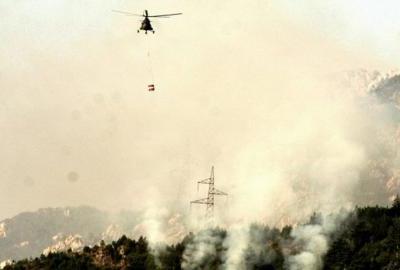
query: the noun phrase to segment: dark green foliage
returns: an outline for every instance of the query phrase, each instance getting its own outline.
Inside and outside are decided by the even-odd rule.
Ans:
[[[167,246],[163,249],[161,251],[159,255],[160,268],[162,269],[169,270],[180,270],[181,268],[182,259],[184,250],[185,247],[183,243],[178,243],[177,245]]]
[[[11,266],[7,266],[3,269],[9,270],[10,269],[21,269],[43,270],[62,269],[71,270],[98,269],[93,263],[90,257],[78,254],[72,253],[57,253],[53,254],[49,254],[46,258],[46,256],[41,256],[40,259],[38,258],[31,260],[23,260],[18,262]]]
[[[79,253],[71,252],[69,251],[61,253],[51,253],[47,256],[42,256],[32,260],[23,260],[5,268],[6,270],[23,269],[78,269],[89,269],[87,270],[96,269],[108,270],[119,269],[157,269],[153,255],[150,253],[147,240],[141,236],[138,241],[128,239],[126,236],[122,236],[118,241],[107,245],[102,241],[99,246],[90,247],[86,247]]]
[[[292,229],[292,227],[288,225],[287,225],[283,227],[281,231],[281,237],[285,239],[290,239],[291,236],[290,236]]]
[[[346,269],[350,270],[363,269],[400,269],[400,201],[398,196],[391,208],[375,207],[357,208],[353,218],[349,218],[345,228],[337,235],[330,248],[325,258],[325,264],[324,269]]]
[[[112,270],[116,269],[153,270],[181,270],[182,262],[189,260],[184,254],[194,246],[200,238],[202,242],[213,246],[214,252],[201,260],[194,268],[199,269],[223,269],[222,265],[224,261],[227,248],[223,241],[229,238],[229,232],[218,228],[194,234],[190,233],[179,243],[170,246],[166,245],[154,252],[150,249],[146,238],[141,237],[137,240],[132,240],[124,236],[109,244],[102,242],[98,245],[91,247],[86,247],[80,252],[68,252],[44,255],[38,258],[21,260],[5,268],[7,270],[22,270],[29,269],[38,270],[63,269]],[[391,208],[375,207],[358,208],[338,225],[336,233],[331,236],[330,248],[324,258],[324,269],[342,270],[371,269],[382,269],[389,270],[400,269],[400,200],[398,196]],[[249,246],[244,251],[244,262],[246,269],[263,270],[287,269],[283,255],[296,254],[295,242],[291,234],[292,227],[286,226],[281,230],[258,224],[252,224],[249,229]],[[321,215],[313,214],[307,224],[320,224],[322,219]],[[211,239],[208,243],[206,239]]]
[[[399,217],[400,215],[400,199],[399,195],[397,195],[394,200],[393,205],[391,210],[391,214],[394,216],[395,216]]]

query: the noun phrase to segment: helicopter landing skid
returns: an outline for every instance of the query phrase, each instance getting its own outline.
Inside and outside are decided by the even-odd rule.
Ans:
[[[149,32],[153,32],[151,33],[155,34],[155,31],[153,30]],[[137,30],[137,33],[140,33],[140,30]],[[149,31],[145,31],[146,36],[148,32]]]

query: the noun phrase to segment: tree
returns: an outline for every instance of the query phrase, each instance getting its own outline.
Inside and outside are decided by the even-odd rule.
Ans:
[[[397,194],[393,202],[392,207],[392,211],[393,211],[395,216],[400,216],[400,198],[398,194]]]

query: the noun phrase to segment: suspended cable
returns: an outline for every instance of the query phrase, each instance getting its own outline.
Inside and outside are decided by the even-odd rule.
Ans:
[[[149,37],[146,37],[147,49],[147,61],[148,69],[150,76],[150,80],[151,80],[149,84],[148,85],[148,91],[155,91],[155,80],[153,68],[151,56],[150,47]]]

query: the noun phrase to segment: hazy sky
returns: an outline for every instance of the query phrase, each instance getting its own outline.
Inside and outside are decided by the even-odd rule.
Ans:
[[[309,100],[320,100],[309,88],[312,75],[361,68],[392,69],[399,60],[400,22],[398,1],[265,1],[180,1],[176,0],[148,1],[2,0],[0,6],[0,129],[0,219],[40,207],[88,204],[104,209],[138,208],[166,203],[183,205],[197,197],[195,181],[208,175],[211,164],[216,166],[217,183],[226,191],[233,193],[244,177],[265,178],[269,157],[259,153],[270,151],[271,145],[297,143],[303,136],[283,137],[305,119],[296,119]],[[112,13],[113,8],[139,13],[146,9],[151,13],[184,12],[181,17],[154,21],[155,35],[136,34],[139,23],[138,18]],[[147,91],[148,83],[156,83],[156,92]],[[299,125],[297,132],[304,134],[304,126]],[[149,69],[149,60],[152,64],[154,82]],[[349,157],[358,156],[356,149]],[[322,109],[319,102],[315,109]],[[279,132],[272,136],[270,131]]]

